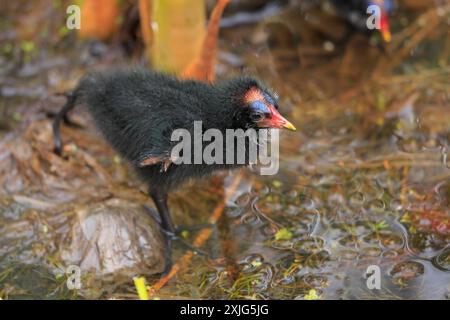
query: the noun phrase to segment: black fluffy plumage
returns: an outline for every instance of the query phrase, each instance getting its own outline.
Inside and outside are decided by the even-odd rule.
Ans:
[[[192,132],[194,121],[202,121],[203,130],[215,128],[225,132],[225,129],[246,129],[250,126],[248,116],[243,108],[240,99],[246,91],[252,87],[257,87],[267,91],[255,78],[241,77],[214,85],[193,81],[179,80],[173,77],[152,71],[132,70],[117,70],[89,75],[83,78],[75,92],[77,101],[86,105],[99,130],[119,154],[135,166],[138,173],[148,184],[151,192],[155,188],[165,193],[189,178],[201,177],[215,170],[237,167],[233,165],[171,165],[165,172],[159,163],[143,167],[138,166],[141,159],[149,155],[157,157],[165,157],[169,155],[174,144],[170,139],[173,130],[183,128]]]

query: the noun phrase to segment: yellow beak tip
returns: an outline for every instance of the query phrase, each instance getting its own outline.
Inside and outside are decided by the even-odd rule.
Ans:
[[[287,122],[283,127],[289,130],[296,131],[296,127],[292,124],[293,123]]]
[[[385,41],[386,42],[390,42],[392,39],[391,33],[386,31],[387,32],[383,32],[382,34],[383,38]]]

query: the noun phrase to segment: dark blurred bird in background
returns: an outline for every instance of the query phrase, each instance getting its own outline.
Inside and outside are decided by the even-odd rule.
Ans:
[[[391,33],[390,29],[389,16],[394,12],[394,0],[330,0],[339,13],[341,15],[350,23],[352,27],[359,31],[369,34],[375,31],[379,32],[385,42],[391,42]],[[372,5],[378,5],[381,11],[380,22],[380,30],[370,30],[367,26],[367,20],[369,16],[366,9]]]

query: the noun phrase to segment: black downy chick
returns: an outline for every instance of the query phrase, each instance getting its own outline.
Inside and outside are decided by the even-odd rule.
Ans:
[[[86,105],[97,127],[109,143],[121,156],[132,164],[141,178],[148,184],[149,194],[153,200],[160,216],[161,226],[168,234],[173,235],[176,231],[167,206],[167,196],[170,190],[180,186],[185,181],[192,178],[198,178],[219,170],[236,168],[240,165],[212,164],[172,164],[171,151],[176,142],[171,141],[172,131],[183,128],[192,133],[194,121],[202,121],[202,131],[212,128],[218,129],[224,134],[226,129],[271,128],[284,128],[295,130],[294,126],[279,114],[276,99],[258,80],[250,77],[239,77],[213,85],[191,80],[179,80],[174,77],[148,70],[115,70],[91,74],[83,78],[77,87],[68,97],[68,101],[54,120],[55,151],[61,155],[60,123],[62,119],[67,120],[67,114],[77,103]],[[171,265],[169,239],[166,261],[166,272]]]

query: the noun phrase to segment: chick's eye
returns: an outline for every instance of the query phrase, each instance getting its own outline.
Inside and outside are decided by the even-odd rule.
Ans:
[[[256,122],[261,120],[265,118],[265,115],[264,114],[260,112],[255,112],[257,113],[252,113],[250,116],[251,120]]]

